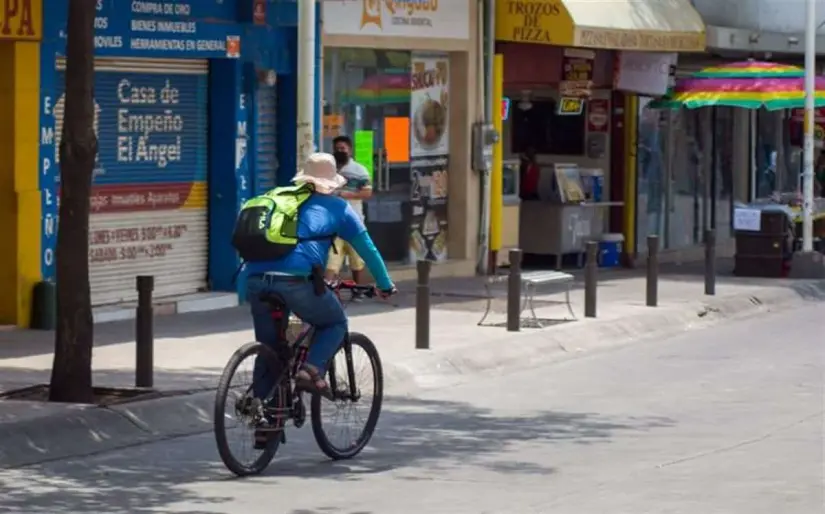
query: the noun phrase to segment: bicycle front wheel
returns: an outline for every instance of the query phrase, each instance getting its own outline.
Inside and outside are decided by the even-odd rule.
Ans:
[[[270,416],[267,412],[284,412],[286,403],[285,388],[282,384],[281,371],[273,367],[281,368],[276,354],[263,344],[252,342],[244,345],[233,354],[226,366],[220,379],[216,394],[214,412],[214,430],[219,454],[226,467],[237,476],[247,476],[261,473],[269,464],[274,457],[280,444],[282,434],[277,431],[284,428],[284,415]],[[273,395],[263,401],[252,396],[252,367],[258,355],[263,355],[269,364],[268,372],[279,378]],[[267,443],[260,448],[255,447],[256,432],[264,426],[268,436]],[[241,448],[234,452],[229,442],[240,442]],[[248,375],[241,369],[243,364],[250,364]],[[234,433],[232,438],[228,433],[231,429]]]
[[[334,460],[349,459],[359,454],[371,439],[379,418],[383,399],[383,368],[376,348],[372,341],[363,334],[353,332],[349,334],[349,339],[340,346],[328,369],[326,378],[334,390],[335,401],[331,401],[316,394],[311,399],[311,420],[314,437],[320,449],[330,458]],[[351,420],[361,428],[338,427],[336,422]],[[360,409],[368,409],[365,416],[357,414]]]

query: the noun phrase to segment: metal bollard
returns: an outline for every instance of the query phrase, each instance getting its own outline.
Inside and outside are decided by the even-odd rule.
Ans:
[[[706,229],[705,234],[705,295],[715,295],[716,291],[716,233],[715,229]]]
[[[512,332],[516,332],[520,331],[521,325],[521,294],[522,290],[521,286],[522,268],[522,251],[519,249],[511,249],[509,252],[509,269],[507,299],[507,331]]]
[[[153,303],[152,298],[154,286],[154,276],[137,276],[136,281],[136,286],[138,293],[138,302],[136,312],[135,338],[136,346],[135,386],[143,388],[153,388]]]
[[[598,242],[591,241],[586,244],[586,251],[587,257],[585,267],[585,317],[595,318],[597,314],[597,280],[598,258]]]
[[[428,260],[417,260],[416,308],[415,323],[416,331],[415,335],[416,349],[430,349],[430,274],[432,262]]]
[[[648,251],[647,268],[646,295],[646,305],[650,307],[656,307],[658,303],[658,267],[659,239],[657,235],[649,235],[647,242]]]

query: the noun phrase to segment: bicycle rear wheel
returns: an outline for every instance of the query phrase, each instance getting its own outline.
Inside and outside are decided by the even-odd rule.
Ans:
[[[280,444],[286,416],[286,399],[287,389],[283,384],[282,366],[275,352],[263,344],[252,342],[244,345],[233,354],[226,366],[220,379],[216,394],[214,412],[214,432],[220,457],[227,468],[237,476],[247,476],[261,473],[269,464],[274,457]],[[233,384],[233,380],[238,374],[238,370],[245,361],[252,360],[252,365],[259,354],[263,355],[269,364],[269,372],[278,377],[278,384],[270,398],[264,399],[268,411],[280,413],[276,416],[264,415],[264,403],[259,399],[253,398],[251,389],[252,383],[251,372],[248,383]],[[249,461],[238,457],[230,448],[227,423],[230,419],[236,421],[240,439],[248,444]],[[255,432],[263,426],[272,433],[263,449],[258,450],[254,449]]]
[[[333,389],[336,400],[330,401],[316,394],[311,399],[311,421],[314,437],[320,449],[331,459],[338,460],[353,458],[361,452],[371,439],[379,418],[383,399],[383,370],[380,358],[375,346],[369,338],[362,334],[353,332],[349,334],[348,342],[342,343],[331,362],[326,377]],[[362,428],[355,438],[351,432],[347,431],[344,441],[341,445],[333,441],[329,433],[333,428],[332,423],[322,419],[322,411],[332,411],[337,419],[343,409],[363,406],[366,400],[371,401],[368,413]],[[365,355],[368,375],[360,378],[357,354]],[[354,382],[357,395],[354,400],[351,396],[351,386]],[[367,378],[372,378],[372,384],[364,383]]]

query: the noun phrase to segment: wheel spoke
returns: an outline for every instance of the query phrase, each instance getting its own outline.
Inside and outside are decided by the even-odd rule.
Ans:
[[[351,335],[352,359],[352,374],[355,379],[355,387],[351,389],[350,376],[345,352],[342,347],[336,354],[334,364],[336,388],[336,401],[330,401],[319,397],[313,399],[313,428],[318,444],[327,455],[335,459],[352,457],[361,451],[369,440],[375,427],[382,402],[383,386],[383,375],[378,355],[373,344],[364,335],[355,334]],[[352,389],[356,390],[356,397],[352,398]]]
[[[272,459],[280,441],[279,431],[283,429],[284,414],[273,416],[269,411],[284,412],[285,400],[282,387],[278,387],[273,398],[266,399],[254,398],[252,390],[253,369],[259,353],[267,350],[262,345],[256,343],[243,346],[231,358],[220,380],[216,399],[215,414],[215,433],[220,455],[229,470],[240,476],[260,473]],[[269,444],[260,444],[256,448],[256,438],[262,441],[267,436],[271,437]],[[258,431],[263,428],[267,429],[265,435]]]

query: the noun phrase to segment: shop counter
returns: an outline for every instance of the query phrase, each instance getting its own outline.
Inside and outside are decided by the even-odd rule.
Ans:
[[[560,269],[563,256],[567,254],[577,254],[581,257],[585,251],[587,241],[599,241],[604,232],[606,211],[610,207],[624,205],[620,202],[599,202],[572,204],[560,204],[536,200],[522,200],[519,219],[519,245],[524,253],[542,255],[551,255],[556,257],[556,267]]]

